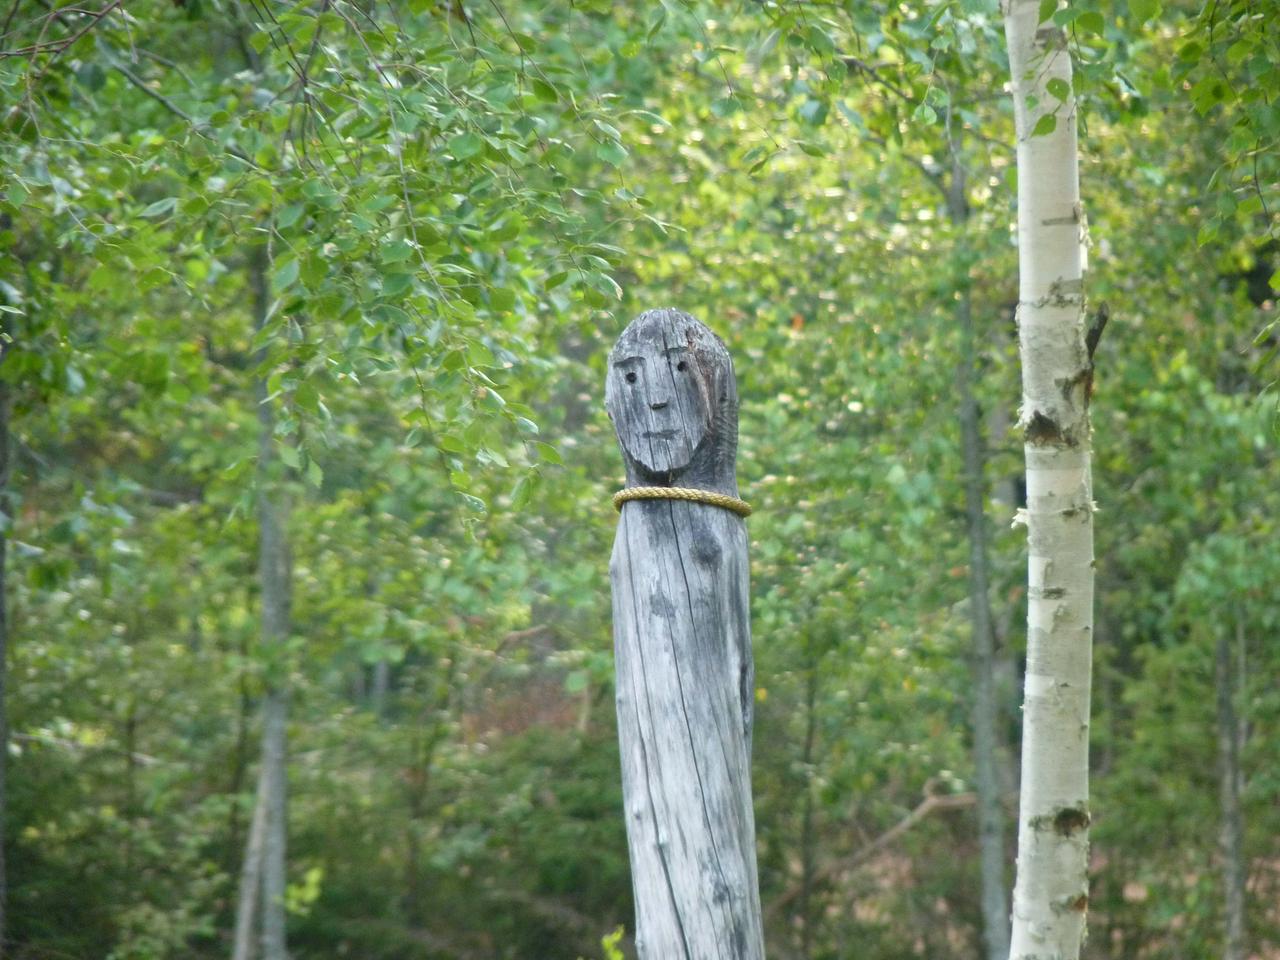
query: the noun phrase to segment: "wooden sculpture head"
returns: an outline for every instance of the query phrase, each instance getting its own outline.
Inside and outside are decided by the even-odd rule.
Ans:
[[[644,312],[625,329],[610,354],[605,399],[625,460],[628,486],[645,485],[688,486],[736,495],[737,389],[731,359],[722,341],[702,323],[677,309],[661,309]]]

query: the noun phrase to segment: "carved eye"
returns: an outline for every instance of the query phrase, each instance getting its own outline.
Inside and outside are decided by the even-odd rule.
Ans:
[[[635,383],[637,379],[636,373],[633,371],[625,373],[625,378],[626,382],[631,383]]]
[[[687,369],[687,363],[682,360],[677,365],[677,370],[682,372]]]

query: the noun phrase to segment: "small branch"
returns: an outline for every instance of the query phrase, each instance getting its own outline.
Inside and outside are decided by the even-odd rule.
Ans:
[[[160,104],[171,113],[188,123],[195,134],[219,145],[228,153],[260,172],[266,172],[259,164],[238,148],[222,143],[211,135],[213,128],[189,114],[173,101],[152,88],[143,80],[130,70],[114,56],[108,53],[107,58],[109,65],[119,73],[135,88]]]
[[[838,57],[852,73],[860,73],[867,77],[907,103],[913,104],[917,101],[909,94],[892,82],[884,78],[880,71],[886,64],[869,64],[857,57],[848,55]]]
[[[124,0],[112,0],[105,7],[91,15],[90,22],[70,36],[62,39],[46,41],[41,40],[22,48],[11,50],[0,50],[0,59],[19,56],[31,56],[48,51],[52,53],[52,61],[56,59],[122,4]],[[17,6],[16,2],[8,17],[10,21]],[[55,11],[51,17],[63,11]]]
[[[123,76],[134,87],[163,106],[170,112],[182,119],[194,128],[198,128],[203,125],[171,100],[149,86],[139,77],[131,71],[113,56],[108,55],[109,65]]]
[[[914,809],[895,825],[854,852],[827,864],[815,871],[809,881],[810,888],[821,881],[831,880],[837,874],[860,867],[875,855],[896,841],[933,812],[961,809],[973,806],[976,802],[976,793],[969,792],[949,795],[929,795]],[[805,884],[799,883],[789,888],[769,904],[769,913],[776,914],[804,893]]]
[[[553,632],[551,625],[539,624],[526,628],[509,632],[500,639],[494,651],[494,655],[500,655],[511,645],[521,643]]]
[[[203,491],[198,489],[193,491],[172,491],[140,486],[135,490],[154,505],[172,507],[184,504],[199,503],[203,501]]]

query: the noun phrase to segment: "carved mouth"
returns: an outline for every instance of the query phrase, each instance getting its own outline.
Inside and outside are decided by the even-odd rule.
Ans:
[[[645,438],[670,440],[676,437],[676,430],[664,430],[662,431],[652,431],[643,433]]]

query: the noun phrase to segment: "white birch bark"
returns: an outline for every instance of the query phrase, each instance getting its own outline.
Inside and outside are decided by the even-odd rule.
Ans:
[[[1028,621],[1017,867],[1013,902],[1011,956],[1015,960],[1076,960],[1083,940],[1088,899],[1088,767],[1093,591],[1093,522],[1088,405],[1092,368],[1085,338],[1083,300],[1083,213],[1079,196],[1075,99],[1071,91],[1071,63],[1064,33],[1050,21],[1039,22],[1040,0],[1003,0],[1017,128],[1019,287],[1018,317],[1023,386],[1020,424],[1024,432],[1027,485],[1028,569]],[[1043,116],[1057,118],[1051,129],[1032,135]]]

